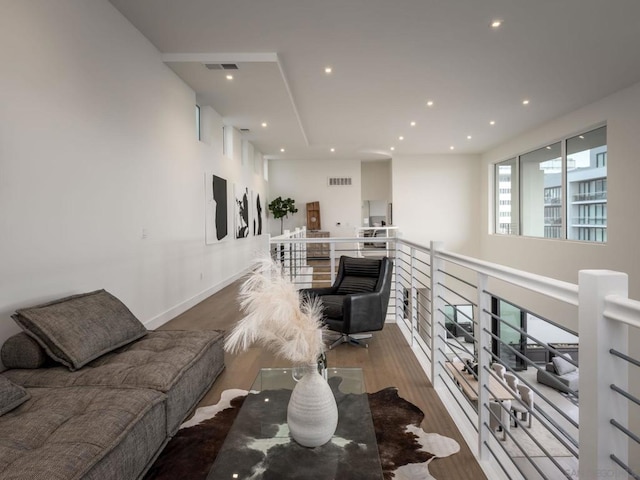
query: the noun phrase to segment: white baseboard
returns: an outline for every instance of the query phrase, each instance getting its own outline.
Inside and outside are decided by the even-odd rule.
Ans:
[[[196,295],[143,323],[148,330],[154,330],[163,325],[177,316],[191,308],[210,296],[241,278],[250,271],[250,267],[226,279],[219,283],[208,288]]]

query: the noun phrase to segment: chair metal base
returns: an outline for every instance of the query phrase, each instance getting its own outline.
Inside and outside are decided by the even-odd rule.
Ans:
[[[343,343],[349,343],[350,345],[359,346],[364,348],[368,348],[368,344],[360,340],[371,338],[373,334],[355,334],[351,335],[347,334],[341,334],[331,345],[330,343],[329,349],[333,349],[334,347]]]

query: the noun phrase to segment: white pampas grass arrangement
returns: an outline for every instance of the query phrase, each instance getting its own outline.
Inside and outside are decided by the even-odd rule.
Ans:
[[[253,344],[262,345],[277,355],[296,364],[314,364],[325,349],[322,316],[322,306],[318,299],[301,298],[297,290],[287,277],[283,275],[280,265],[270,258],[263,258],[257,261],[257,266],[241,286],[239,296],[241,311],[246,314],[236,325],[230,334],[226,337],[224,347],[228,352],[235,353],[246,351]]]

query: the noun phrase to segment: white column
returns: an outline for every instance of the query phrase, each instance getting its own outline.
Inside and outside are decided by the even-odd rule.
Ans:
[[[608,351],[613,348],[623,353],[627,353],[628,328],[625,324],[604,318],[603,314],[606,295],[617,295],[628,298],[628,276],[623,273],[601,270],[584,270],[579,272],[579,320],[580,368],[579,391],[580,395],[579,454],[579,478],[584,479],[606,478],[611,479],[626,479],[627,475],[608,457],[612,452],[626,464],[628,455],[628,443],[625,435],[615,429],[608,421],[614,416],[623,426],[628,424],[628,403],[622,396],[611,390],[610,385],[615,384],[626,391],[628,386],[628,370],[626,362],[613,357]]]

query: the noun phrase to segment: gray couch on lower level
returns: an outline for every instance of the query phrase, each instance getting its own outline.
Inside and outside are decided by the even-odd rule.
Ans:
[[[182,422],[190,413],[224,368],[223,331],[147,331],[118,299],[103,291],[97,291],[18,311],[14,319],[26,330],[7,340],[1,349],[2,361],[9,369],[0,374],[0,479],[140,479]]]
[[[575,394],[579,389],[579,369],[567,360],[573,360],[569,354],[565,354],[562,356],[554,356],[551,362],[547,363],[544,370],[537,370],[537,382],[551,387],[563,392]]]

